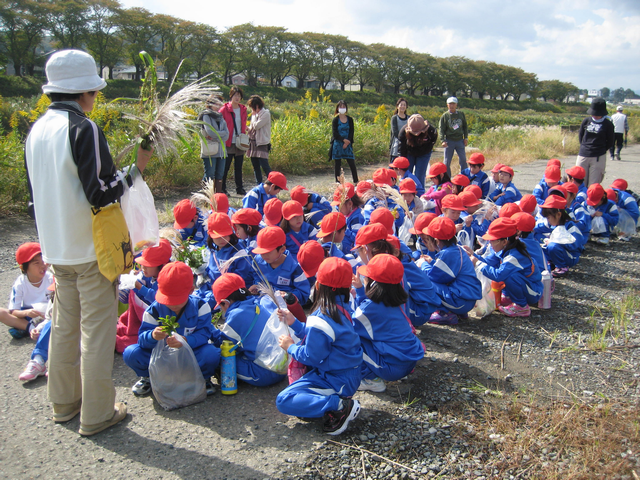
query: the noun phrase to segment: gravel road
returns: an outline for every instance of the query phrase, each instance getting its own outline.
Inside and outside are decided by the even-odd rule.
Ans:
[[[213,395],[203,403],[172,412],[164,412],[151,397],[135,398],[129,389],[137,378],[117,355],[113,371],[119,401],[127,402],[130,414],[124,422],[90,439],[78,436],[78,418],[64,425],[54,425],[46,395],[45,377],[24,385],[17,380],[35,344],[29,340],[13,340],[7,333],[0,335],[0,355],[4,360],[0,398],[0,478],[90,478],[115,480],[120,478],[245,479],[294,478],[390,478],[530,478],[525,469],[503,472],[495,468],[498,451],[490,440],[462,434],[473,428],[468,418],[451,414],[448,405],[480,406],[499,401],[498,397],[516,392],[552,399],[579,398],[581,402],[601,402],[605,398],[637,402],[640,397],[640,351],[633,346],[640,346],[640,312],[630,312],[624,349],[622,337],[605,339],[610,349],[598,353],[585,348],[593,332],[594,324],[602,326],[611,316],[604,310],[608,302],[614,302],[631,290],[640,291],[640,238],[634,237],[630,243],[615,241],[607,248],[588,244],[580,262],[566,278],[557,280],[552,310],[534,310],[530,319],[511,319],[496,313],[483,320],[472,319],[455,327],[423,326],[418,333],[428,352],[407,380],[390,383],[385,394],[357,393],[364,409],[345,435],[330,440],[320,433],[320,424],[280,415],[273,401],[285,384],[262,389],[241,385],[236,396]],[[38,238],[30,220],[23,217],[0,218],[0,298],[7,298],[18,271],[13,262],[17,245]],[[628,179],[631,189],[640,192],[640,146],[635,145],[623,150],[623,162],[608,162],[605,186],[619,176]],[[515,185],[529,193],[541,177],[546,161],[516,166]],[[559,454],[550,460],[571,462]],[[327,183],[306,178],[304,184]],[[638,464],[634,453],[625,458]],[[573,164],[574,158],[565,158],[565,165]]]

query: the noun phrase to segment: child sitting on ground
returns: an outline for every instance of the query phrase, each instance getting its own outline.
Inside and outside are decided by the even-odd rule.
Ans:
[[[256,209],[242,208],[232,215],[232,222],[236,235],[239,240],[238,245],[249,253],[257,246],[256,237],[261,228],[260,224],[262,221],[262,215]]]
[[[451,180],[453,187],[453,194],[457,195],[463,191],[465,187],[469,186],[470,184],[469,178],[466,175],[460,174],[454,176]]]
[[[158,289],[155,302],[150,305],[143,317],[137,344],[131,345],[125,349],[123,356],[125,364],[134,370],[140,378],[131,389],[136,396],[150,394],[149,365],[152,352],[158,341],[165,339],[168,347],[181,348],[183,344],[175,337],[179,335],[183,337],[193,352],[206,382],[207,395],[214,394],[214,388],[210,379],[218,368],[220,361],[220,349],[209,343],[212,334],[211,309],[206,301],[191,295],[193,288],[193,274],[191,268],[181,262],[174,262],[165,266],[158,276]],[[175,316],[180,327],[169,337],[161,328],[162,319]]]
[[[437,250],[432,238],[427,235],[424,232],[433,219],[437,218],[436,213],[425,212],[416,217],[413,227],[409,230],[411,234],[416,235],[418,238],[415,244],[416,249],[411,255],[413,259],[417,261],[423,255],[428,255],[432,257],[436,256]]]
[[[415,218],[419,215],[424,212],[424,204],[418,194],[415,182],[411,178],[407,178],[402,180],[399,187],[400,193],[407,204],[412,215],[412,218]]]
[[[356,266],[359,262],[351,253],[345,254],[337,247],[344,239],[346,231],[346,218],[341,212],[333,212],[323,218],[318,236],[318,241],[327,254],[326,257],[335,257],[345,259],[355,270]]]
[[[301,245],[309,240],[316,240],[317,229],[312,225],[304,221],[304,213],[302,205],[297,200],[289,200],[283,204],[282,211],[283,218],[279,225],[286,234],[286,247],[290,255],[297,259],[297,254]]]
[[[318,228],[323,217],[332,211],[331,203],[324,197],[316,193],[309,191],[302,185],[299,185],[292,188],[290,192],[291,200],[297,201],[303,208],[305,217],[307,222],[316,228]]]
[[[365,193],[363,198],[367,200],[363,211],[364,225],[369,224],[371,214],[378,208],[386,208],[394,213],[396,228],[400,228],[404,221],[405,214],[403,209],[399,207],[395,201],[385,188],[392,185],[391,179],[389,174],[390,170],[386,168],[380,168],[375,171],[373,175],[373,187]]]
[[[403,180],[410,179],[414,182],[418,196],[422,196],[425,192],[425,189],[422,183],[410,170],[410,164],[409,160],[405,157],[396,157],[391,166],[395,170],[397,174],[401,185]]]
[[[357,231],[361,228],[364,223],[361,206],[363,205],[363,201],[357,193],[353,184],[346,182],[336,187],[331,205],[337,207],[337,211],[343,214],[346,218],[346,225],[345,236],[341,243],[343,253],[347,254],[351,253]]]
[[[468,177],[471,185],[475,185],[479,187],[482,193],[480,198],[483,199],[489,195],[491,186],[491,180],[487,174],[483,170],[485,162],[485,158],[483,154],[479,152],[474,152],[468,159],[469,167],[462,170],[461,174]]]
[[[549,189],[561,183],[560,181],[561,177],[560,166],[551,165],[546,168],[543,180],[534,188],[533,193],[539,206],[542,205],[547,197],[549,192]]]
[[[282,221],[283,217],[282,213],[283,203],[280,199],[275,197],[270,199],[265,203],[264,208],[264,217],[261,226],[279,226]]]
[[[431,186],[421,198],[424,200],[430,200],[436,203],[434,208],[427,208],[425,205],[425,210],[433,212],[437,215],[441,215],[441,202],[443,197],[453,193],[453,186],[451,183],[450,178],[447,172],[447,168],[445,164],[441,162],[437,162],[430,165],[429,172],[426,177],[431,179],[433,186]]]
[[[623,215],[632,220],[629,224],[626,232],[619,232],[618,238],[623,241],[630,241],[630,236],[635,234],[636,229],[640,215],[639,207],[633,196],[622,189],[614,187],[615,183],[610,186],[610,188],[606,190],[608,198],[617,205],[619,212],[620,219],[623,220]],[[619,221],[619,225],[623,222]]]
[[[53,293],[55,290],[55,282],[48,287],[48,292],[50,295],[43,321],[30,331],[31,338],[37,342],[33,350],[29,361],[25,367],[24,371],[19,376],[19,381],[26,382],[32,381],[39,377],[47,375],[47,368],[46,364],[48,357],[49,342],[51,327],[51,321],[53,313]]]
[[[253,208],[257,210],[262,214],[264,213],[264,204],[270,199],[275,197],[281,190],[288,190],[286,177],[281,172],[271,171],[268,176],[268,179],[248,192],[243,199],[243,208]]]
[[[9,334],[16,339],[20,339],[29,336],[30,331],[42,320],[45,314],[44,310],[48,301],[47,295],[48,287],[54,282],[52,273],[48,271],[48,265],[43,262],[40,244],[35,242],[21,244],[16,251],[15,258],[22,272],[15,281],[12,288],[8,309],[0,309],[0,321],[9,327]],[[38,310],[32,308],[36,304],[45,304]]]
[[[459,197],[465,210],[460,214],[463,224],[463,230],[466,231],[469,236],[472,245],[474,245],[477,237],[482,237],[486,232],[490,224],[489,220],[487,220],[484,214],[475,214],[483,204],[471,191],[463,191],[459,196]]]
[[[499,172],[499,183],[493,193],[489,197],[496,205],[501,206],[507,203],[514,203],[522,199],[522,195],[512,182],[514,172],[512,168],[508,166],[501,166]]]
[[[183,241],[190,241],[196,247],[200,247],[206,244],[207,239],[206,224],[205,218],[198,208],[188,199],[183,199],[176,204],[173,209],[174,219],[174,227],[179,233]]]
[[[565,171],[568,181],[573,183],[578,186],[578,192],[576,195],[576,200],[582,203],[586,203],[587,197],[587,187],[584,183],[586,173],[583,167],[579,166],[573,166]]]
[[[461,217],[461,212],[465,210],[462,200],[459,196],[452,194],[445,196],[442,200],[442,217],[448,218],[452,220],[456,226],[456,233],[460,231],[464,227],[463,220],[459,217]]]
[[[314,286],[316,282],[316,277],[318,269],[324,259],[330,256],[318,241],[308,241],[301,246],[298,255],[298,260],[299,264],[306,276],[310,286],[310,301],[313,301],[314,295]]]
[[[222,274],[224,269],[224,273],[233,273],[237,274],[246,281],[252,281],[252,262],[250,258],[244,256],[244,250],[239,244],[239,240],[234,231],[231,220],[226,214],[216,212],[209,217],[207,222],[208,226],[208,234],[209,238],[207,244],[210,251],[209,263],[206,270],[209,280],[206,285],[201,287],[200,291],[206,290],[210,291],[213,284]],[[229,263],[229,259],[236,256],[240,257]]]
[[[142,277],[136,280],[134,288],[130,290],[120,290],[119,294],[120,298],[128,303],[128,309],[119,318],[116,333],[116,352],[121,353],[130,345],[137,343],[139,330],[145,310],[154,302],[157,289],[157,278],[164,265],[170,262],[172,251],[171,245],[167,239],[160,239],[158,246],[148,248],[143,251],[140,257],[136,258],[136,263],[140,265],[142,270]]]
[[[520,212],[515,214],[510,218],[516,222],[516,224],[518,237],[525,245],[529,254],[533,260],[536,269],[540,272],[551,271],[542,247],[532,234],[535,227],[535,218],[524,212]]]
[[[609,200],[603,187],[598,183],[594,183],[588,188],[587,199],[588,210],[592,219],[591,240],[603,245],[608,245],[613,228],[617,225],[619,218],[619,214],[617,206],[613,201]],[[598,224],[596,220],[599,216],[603,220],[598,229]]]

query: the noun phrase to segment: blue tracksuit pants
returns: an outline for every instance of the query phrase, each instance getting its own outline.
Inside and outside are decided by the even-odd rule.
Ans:
[[[504,282],[505,286],[502,293],[509,298],[514,303],[522,307],[529,305],[537,305],[540,298],[540,295],[527,288],[527,283],[520,275],[514,275]]]
[[[565,245],[556,243],[550,243],[545,247],[543,247],[547,260],[557,267],[563,268],[564,267],[573,267],[578,263],[580,256],[575,252],[570,253],[565,247]]]
[[[361,379],[374,379],[379,377],[386,381],[395,381],[400,379],[412,372],[418,361],[414,361],[399,363],[391,363],[379,354],[373,346],[372,342],[368,339],[360,337],[363,350],[363,362],[360,368],[360,373]]]
[[[32,352],[31,359],[34,359],[36,355],[40,355],[44,359],[45,363],[48,359],[49,342],[51,327],[51,321],[46,321],[46,322],[40,332],[40,335]]]
[[[127,347],[123,353],[123,359],[126,365],[133,369],[138,376],[143,377],[149,377],[149,366],[152,350],[141,348],[138,344],[134,344]],[[214,374],[220,363],[220,349],[211,344],[206,344],[193,349],[195,356],[204,378],[208,380]]]
[[[442,307],[437,309],[448,311],[458,315],[466,314],[474,308],[476,300],[465,300],[453,295],[448,285],[440,284],[433,282],[433,287],[438,296],[441,298],[442,303]]]
[[[238,379],[253,386],[262,387],[273,385],[280,382],[288,376],[278,374],[256,364],[244,356],[236,356],[236,370]]]

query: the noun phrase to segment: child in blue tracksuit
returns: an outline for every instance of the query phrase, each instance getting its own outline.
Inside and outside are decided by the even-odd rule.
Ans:
[[[560,184],[561,174],[560,167],[553,165],[546,167],[544,177],[534,188],[533,193],[538,205],[542,205],[549,194],[549,189],[554,187]]]
[[[316,240],[317,230],[314,226],[304,221],[304,214],[303,207],[295,200],[290,200],[285,202],[282,208],[283,218],[279,225],[286,234],[286,247],[290,254],[296,259],[300,246],[308,240]]]
[[[535,227],[535,221],[534,217],[527,213],[523,212],[515,213],[511,218],[516,222],[517,228],[517,234],[519,239],[525,244],[526,248],[534,263],[536,269],[540,272],[551,271],[543,249],[541,245],[532,234]]]
[[[504,283],[503,293],[512,303],[508,305],[499,307],[500,311],[511,318],[516,316],[527,317],[531,314],[529,305],[537,305],[543,290],[541,272],[537,269],[523,242],[517,238],[517,222],[510,218],[504,217],[494,221],[483,238],[491,242],[491,246],[501,261],[498,267],[486,265],[481,269],[482,274],[492,281]],[[474,256],[473,261],[477,262],[478,258]]]
[[[487,174],[487,173],[482,170],[485,162],[485,158],[483,154],[479,152],[475,152],[470,157],[468,161],[469,167],[461,171],[461,174],[467,176],[470,181],[470,185],[476,185],[481,188],[482,194],[481,198],[485,198],[489,195],[491,184],[491,180]]]
[[[252,208],[258,210],[262,216],[264,213],[264,206],[267,201],[272,198],[275,198],[281,190],[288,190],[287,187],[286,177],[280,172],[273,171],[269,173],[267,181],[266,181],[255,187],[246,194],[242,202],[244,208]]]
[[[482,205],[482,202],[470,191],[463,191],[459,196],[465,209],[460,216],[464,225],[462,228],[469,236],[472,245],[474,245],[477,237],[481,237],[485,234],[489,227],[490,223],[486,218],[485,215],[480,214],[476,215],[476,213]]]
[[[482,298],[482,290],[473,265],[466,252],[456,244],[456,228],[454,223],[451,219],[444,217],[438,217],[431,222],[427,229],[427,234],[437,240],[439,251],[435,258],[429,257],[422,263],[421,267],[431,281],[437,294],[441,299],[442,307],[431,316],[429,323],[448,325],[454,325],[458,323],[458,316],[467,314],[475,305],[476,301]]]
[[[205,246],[208,237],[207,234],[206,221],[201,211],[195,207],[189,199],[184,199],[177,203],[173,208],[174,220],[174,227],[180,234],[183,241],[189,241],[197,247]]]
[[[260,308],[258,299],[251,297],[247,297],[248,293],[243,278],[233,273],[225,273],[215,281],[212,288],[216,302],[216,308],[220,307],[223,313],[225,323],[218,329],[213,328],[212,337],[212,343],[219,348],[224,340],[229,340],[238,346],[235,349],[237,378],[249,384],[260,387],[273,385],[285,379],[286,375],[278,374],[254,363],[257,356],[256,348],[270,315],[265,309]]]
[[[250,254],[253,255],[252,250],[257,246],[256,239],[261,228],[262,216],[257,210],[249,208],[242,208],[235,212],[231,218],[235,233],[239,240],[238,243],[239,247],[245,250]]]
[[[596,183],[589,186],[588,191],[586,204],[592,208],[588,208],[592,221],[591,240],[604,245],[608,245],[612,230],[617,225],[619,218],[618,206],[613,201],[609,200],[605,191],[601,185]],[[603,231],[596,231],[596,218],[601,217],[604,221]]]
[[[496,187],[489,197],[496,205],[501,206],[507,203],[515,203],[521,199],[522,195],[512,182],[514,171],[510,166],[500,166],[499,175],[500,182]]]
[[[160,340],[164,339],[169,347],[182,349],[182,343],[174,336],[181,335],[193,351],[207,385],[207,395],[213,394],[214,390],[210,378],[218,367],[220,362],[220,349],[209,343],[212,334],[211,307],[206,301],[192,295],[193,285],[193,274],[191,268],[181,262],[174,262],[165,266],[158,277],[158,290],[155,301],[145,312],[138,336],[138,343],[125,348],[123,359],[126,365],[133,369],[140,378],[132,388],[134,395],[146,395],[152,390],[149,378],[149,364],[153,350]],[[179,327],[169,337],[161,328],[161,318],[176,316]]]
[[[331,203],[324,197],[316,193],[308,191],[303,185],[298,185],[290,190],[291,200],[297,201],[303,208],[304,214],[306,221],[314,227],[318,228],[323,217],[332,211]]]
[[[360,371],[362,380],[359,389],[381,392],[387,388],[383,381],[396,381],[411,373],[419,360],[424,357],[424,347],[412,331],[412,327],[402,307],[408,296],[402,285],[404,274],[404,267],[398,258],[393,255],[382,253],[375,256],[365,265],[358,268],[358,273],[364,277],[364,286],[359,277],[354,278],[357,310],[354,314],[355,331],[360,335],[363,351],[363,360]]]
[[[632,195],[623,190],[611,187],[607,191],[608,198],[616,203],[619,211],[620,224],[622,224],[623,215],[633,220],[633,225],[628,225],[628,231],[624,232],[620,231],[618,237],[620,240],[629,241],[631,235],[635,233],[640,215],[638,204]]]
[[[350,421],[356,417],[360,408],[359,401],[351,399],[360,385],[363,354],[359,336],[354,329],[349,301],[352,273],[351,267],[346,261],[334,257],[325,259],[318,270],[314,305],[305,325],[296,320],[290,312],[278,310],[279,315],[302,341],[296,345],[290,336],[280,336],[279,345],[295,360],[310,367],[309,371],[277,395],[276,404],[279,411],[285,414],[306,418],[323,418],[323,431],[331,435],[337,435],[345,431]]]
[[[409,160],[405,157],[400,156],[396,158],[390,166],[396,172],[398,179],[398,184],[402,182],[402,180],[409,179],[413,180],[415,185],[418,197],[420,197],[425,193],[424,182],[424,178],[421,180],[411,172],[410,164]]]
[[[411,253],[413,260],[417,261],[424,255],[434,257],[437,252],[434,242],[424,232],[433,219],[437,218],[436,213],[424,212],[415,218],[414,226],[409,230],[411,234],[418,236],[415,245],[416,250]]]

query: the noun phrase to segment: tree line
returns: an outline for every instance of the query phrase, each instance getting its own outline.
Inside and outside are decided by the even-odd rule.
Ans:
[[[172,78],[181,64],[180,75],[201,77],[211,72],[227,86],[235,75],[243,74],[249,86],[265,85],[280,86],[286,77],[293,77],[301,89],[313,78],[324,89],[330,81],[336,81],[343,91],[348,84],[357,84],[361,89],[372,88],[377,92],[392,91],[396,94],[404,92],[410,95],[443,95],[446,91],[466,98],[476,94],[484,98],[518,101],[523,94],[558,102],[581,93],[575,85],[557,80],[539,81],[536,75],[516,67],[455,56],[443,58],[379,43],[366,45],[343,36],[309,32],[293,33],[284,28],[243,24],[220,31],[211,26],[151,12],[143,8],[125,8],[116,0],[0,0],[0,60],[2,64],[13,63],[16,75],[34,75],[36,67],[46,64],[47,53],[55,49],[81,48],[91,52],[101,70],[108,66],[111,79],[115,65],[123,63],[135,66],[135,79],[139,80],[144,73],[144,66],[138,54],[141,50],[148,51],[165,68],[168,78]]]

